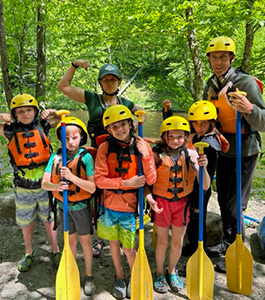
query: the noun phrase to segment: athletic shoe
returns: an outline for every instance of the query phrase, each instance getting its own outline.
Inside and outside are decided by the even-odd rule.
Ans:
[[[126,296],[126,283],[124,279],[125,278],[116,278],[114,281],[113,289],[113,293],[112,291],[114,297],[118,299],[124,299]]]
[[[85,276],[84,278],[83,285],[83,289],[84,293],[86,296],[90,296],[94,294],[96,290],[96,287],[93,281],[94,279],[94,277],[92,276]]]
[[[25,272],[29,271],[29,270],[31,267],[35,257],[35,254],[33,250],[32,254],[28,255],[24,255],[23,257],[20,261],[18,265],[18,270],[21,272]]]

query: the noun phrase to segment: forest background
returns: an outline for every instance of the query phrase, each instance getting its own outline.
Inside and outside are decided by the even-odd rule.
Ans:
[[[72,83],[90,91],[100,92],[97,79],[99,68],[105,63],[114,63],[120,68],[123,80],[121,90],[125,88],[135,74],[137,75],[122,95],[149,110],[161,109],[161,101],[167,98],[171,99],[173,110],[185,112],[193,101],[201,99],[203,86],[212,73],[205,53],[206,47],[210,40],[219,35],[230,36],[236,43],[236,54],[235,67],[242,66],[245,71],[265,82],[265,0],[228,0],[224,1],[214,0],[189,1],[155,0],[35,0],[0,0],[0,48],[1,52],[0,97],[0,111],[7,111],[12,97],[20,93],[29,93],[36,97],[42,108],[50,108],[75,110],[87,108],[69,99],[58,90],[57,86],[60,79],[75,59],[83,58],[90,60],[91,66],[87,71],[79,68],[76,72]],[[5,143],[4,139],[0,139],[1,144]]]

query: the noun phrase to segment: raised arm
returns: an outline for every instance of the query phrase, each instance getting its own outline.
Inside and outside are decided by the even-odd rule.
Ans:
[[[11,120],[11,115],[8,113],[1,113],[0,116],[0,121],[4,121],[2,122],[0,122],[0,135],[5,136],[4,133],[4,125],[5,123],[10,124]]]
[[[65,95],[74,100],[81,103],[85,103],[84,89],[77,87],[71,85],[71,82],[77,68],[80,67],[84,68],[86,71],[90,65],[90,64],[88,60],[87,60],[80,59],[78,60],[73,61],[71,66],[66,72],[61,79],[58,85],[58,87]]]

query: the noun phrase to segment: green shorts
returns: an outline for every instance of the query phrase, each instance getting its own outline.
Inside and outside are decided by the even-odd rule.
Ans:
[[[15,192],[16,201],[15,199],[16,209],[16,219],[18,226],[25,227],[29,225],[39,216],[40,220],[48,223],[53,221],[52,217],[48,222],[49,206],[49,201],[48,192],[42,189],[27,189],[16,187]]]
[[[133,249],[135,245],[136,225],[135,213],[131,212],[123,212],[115,211],[104,207],[104,213],[99,218],[97,222],[97,233],[99,237],[108,240],[119,240],[125,248],[129,249]]]

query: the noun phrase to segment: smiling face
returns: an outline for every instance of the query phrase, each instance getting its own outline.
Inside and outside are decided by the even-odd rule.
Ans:
[[[209,131],[210,127],[211,124],[209,120],[200,120],[202,121],[198,120],[200,121],[192,121],[192,125],[198,135],[204,135]]]
[[[186,139],[184,130],[168,130],[170,131],[166,132],[167,136],[166,139],[167,145],[171,148],[175,150],[182,146],[184,144],[185,140]]]
[[[213,52],[209,53],[208,58],[209,61],[211,65],[213,71],[217,77],[218,77],[226,73],[229,68],[231,64],[234,60],[234,55],[227,51],[215,51],[217,52]]]
[[[114,75],[109,74],[107,75],[106,75],[99,81],[102,87],[103,91],[107,92],[109,94],[115,93],[117,91],[120,84],[121,80],[119,79]]]
[[[66,128],[66,147],[68,151],[69,152],[74,155],[75,154],[78,152],[80,144],[81,138],[81,129],[76,126],[72,125],[67,125]]]
[[[107,128],[108,132],[115,138],[123,142],[128,143],[130,140],[130,131],[132,127],[130,123],[129,124],[129,120],[125,119],[117,122],[111,123]]]
[[[36,112],[36,111],[35,107],[31,106],[25,106],[21,107],[15,108],[14,112],[14,116],[17,118],[19,122],[26,125],[30,124],[34,120]]]

